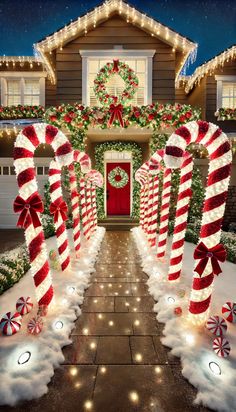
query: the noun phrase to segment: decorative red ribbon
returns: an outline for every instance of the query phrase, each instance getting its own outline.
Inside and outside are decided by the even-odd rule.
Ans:
[[[50,213],[54,215],[54,222],[58,222],[59,216],[61,216],[61,218],[63,221],[67,220],[67,214],[68,210],[66,202],[63,200],[58,200],[50,204]]]
[[[41,223],[39,219],[38,214],[43,212],[44,208],[42,201],[38,193],[34,193],[26,200],[24,200],[21,196],[17,196],[14,202],[13,208],[15,213],[20,213],[19,220],[18,218],[17,226],[26,227],[26,223],[27,219],[30,224],[33,224],[34,228],[41,226]]]
[[[113,72],[117,73],[118,71],[119,73],[119,66],[118,68],[119,60],[113,60]]]
[[[123,108],[122,104],[118,104],[117,106],[113,104],[111,104],[110,107],[109,112],[111,115],[111,116],[108,122],[108,127],[112,126],[113,122],[116,120],[118,120],[122,128],[123,126],[124,128],[124,124],[122,116],[123,110]]]
[[[200,243],[196,248],[194,252],[194,259],[200,259],[200,260],[197,266],[194,270],[201,276],[203,273],[207,264],[209,259],[211,260],[212,270],[215,275],[219,275],[222,271],[218,262],[218,261],[223,262],[226,260],[226,250],[225,250],[223,245],[219,244],[213,247],[208,249],[204,243],[200,241]]]

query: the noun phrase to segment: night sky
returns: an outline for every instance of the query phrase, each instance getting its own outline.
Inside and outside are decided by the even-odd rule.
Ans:
[[[195,64],[189,69],[189,74],[193,71],[195,67],[219,53],[228,47],[236,43],[236,0],[158,0],[154,1],[146,0],[134,0],[129,4],[133,5],[164,24],[169,26],[181,34],[188,37],[199,44],[197,60]],[[0,0],[0,55],[33,55],[32,44],[49,34],[81,15],[101,2],[93,0],[88,1],[68,0]]]

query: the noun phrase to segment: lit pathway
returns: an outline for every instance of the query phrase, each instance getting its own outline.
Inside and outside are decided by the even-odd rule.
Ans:
[[[131,234],[127,232],[107,232],[103,242],[95,272],[91,278],[91,286],[87,289],[81,315],[77,321],[72,334],[73,343],[64,349],[65,362],[56,372],[49,386],[49,393],[39,400],[26,403],[14,411],[58,411],[71,411],[80,412],[88,410],[99,412],[173,412],[184,412],[205,411],[207,409],[193,406],[195,391],[182,377],[179,361],[168,352],[160,342],[163,326],[156,321],[155,314],[152,310],[154,302],[149,293],[145,282],[147,278],[141,269],[138,255]],[[14,410],[5,407],[3,411]]]

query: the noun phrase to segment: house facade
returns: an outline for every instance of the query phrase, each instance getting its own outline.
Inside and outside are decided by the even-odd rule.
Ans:
[[[201,109],[203,118],[219,125],[232,139],[236,138],[236,120],[218,121],[214,113],[221,107],[234,108],[236,101],[236,47],[226,56],[218,56],[218,60],[209,63],[207,67],[199,67],[191,77],[181,76],[181,72],[186,64],[193,59],[198,46],[189,39],[145,15],[121,1],[110,0],[35,44],[36,57],[0,57],[0,102],[1,106],[23,105],[41,105],[46,107],[78,103],[91,107],[100,105],[94,92],[94,80],[99,70],[109,61],[118,60],[124,62],[136,73],[139,83],[137,91],[130,104],[137,106],[149,105],[157,102],[161,104],[170,103],[190,104]],[[12,159],[12,152],[14,144],[14,137],[21,126],[12,120],[1,125],[0,154],[0,227],[14,227],[16,219],[12,211],[12,202],[17,192]],[[112,141],[134,142],[140,147],[143,162],[149,157],[149,144],[152,133],[149,129],[130,128],[122,130],[118,129],[102,130],[91,128],[87,132],[86,149],[95,165],[95,151],[99,144]],[[126,151],[107,150],[104,156],[106,189],[104,202],[105,214],[122,215],[130,215],[132,211],[132,178],[127,192],[123,197],[127,199],[124,205],[119,204],[119,197],[115,197],[117,193],[109,194],[107,176],[112,164],[125,167],[129,177],[132,173],[132,155]],[[35,162],[41,190],[47,178],[49,161],[53,154],[49,147],[39,147],[35,154]],[[124,88],[124,81],[118,76],[113,76],[107,83],[108,93],[118,96]],[[236,178],[234,169],[231,182],[232,196],[236,195]],[[198,158],[197,162],[206,175],[207,160]]]

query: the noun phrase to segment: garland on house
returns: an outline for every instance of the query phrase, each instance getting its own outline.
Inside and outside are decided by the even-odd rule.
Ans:
[[[33,118],[41,118],[45,115],[45,110],[43,106],[38,105],[38,106],[21,105],[13,106],[1,106],[0,104],[0,120],[22,119]]]
[[[220,108],[215,112],[215,116],[216,116],[218,121],[232,120],[236,120],[236,108]]]
[[[119,167],[115,167],[114,169],[109,172],[108,176],[108,180],[111,185],[116,188],[122,188],[126,186],[126,185],[129,181],[129,177],[125,170]]]
[[[104,177],[104,152],[111,150],[122,152],[123,151],[127,151],[132,153],[133,179],[133,198],[132,217],[137,218],[139,215],[139,193],[140,187],[139,183],[135,181],[134,175],[138,168],[141,167],[142,161],[142,153],[141,149],[137,143],[125,142],[106,142],[96,145],[95,150],[95,167]],[[97,196],[98,216],[100,219],[105,217],[104,208],[104,188],[97,188]]]
[[[118,103],[123,105],[128,101],[132,99],[137,89],[139,83],[138,78],[133,70],[127,65],[125,63],[118,60],[113,60],[113,63],[109,62],[102,67],[98,73],[94,81],[94,92],[97,99],[99,101],[104,105],[107,106]],[[125,88],[119,97],[110,95],[108,93],[105,85],[108,81],[111,76],[115,75],[115,74],[119,75],[123,79],[125,83]]]

